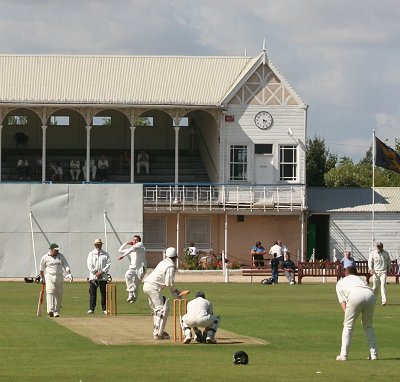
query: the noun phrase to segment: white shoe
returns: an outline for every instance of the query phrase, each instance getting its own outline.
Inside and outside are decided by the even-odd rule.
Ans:
[[[211,344],[216,344],[216,340],[215,339],[211,337],[207,337],[206,339],[206,343]]]
[[[88,314],[94,314],[94,311],[90,309],[89,309],[87,313]]]
[[[136,296],[134,294],[130,293],[129,294],[127,300],[128,302],[133,303],[136,301]]]
[[[104,310],[103,313],[105,315],[107,315],[107,310]]]
[[[294,281],[292,281],[291,280],[290,285],[294,285]]]
[[[188,337],[187,335],[184,339],[183,343],[185,344],[189,344],[190,343],[192,338],[191,338],[190,334]]]
[[[338,361],[347,361],[347,356],[339,355],[336,357],[337,362]]]
[[[369,355],[368,360],[378,360],[378,355]]]
[[[56,318],[60,316],[58,312],[54,312],[54,317]]]
[[[169,340],[170,338],[169,334],[167,332],[163,332],[162,335],[155,335],[152,337],[156,340]]]

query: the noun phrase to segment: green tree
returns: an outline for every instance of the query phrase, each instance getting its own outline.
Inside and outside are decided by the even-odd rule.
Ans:
[[[338,166],[329,170],[324,177],[324,181],[327,187],[358,187],[357,178],[357,167],[350,158],[346,157],[342,157],[339,162]]]
[[[335,167],[337,160],[337,156],[330,153],[325,144],[325,140],[319,137],[315,136],[307,141],[306,150],[306,168],[307,186],[325,186],[324,175],[330,170]]]
[[[326,173],[324,179],[326,186],[331,187],[372,187],[373,179],[373,169],[372,165],[373,161],[372,145],[366,152],[364,157],[356,165],[349,157],[343,157],[339,160],[339,164]],[[400,187],[400,174],[375,166],[374,170],[375,174],[375,187]],[[400,146],[400,141],[396,139],[396,151],[399,152]]]

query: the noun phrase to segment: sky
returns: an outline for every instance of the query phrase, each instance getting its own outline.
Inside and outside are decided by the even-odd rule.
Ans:
[[[78,0],[0,0],[0,54],[151,55],[197,55],[250,56],[258,55],[262,50],[264,40],[269,58],[294,88],[309,107],[307,133],[309,138],[316,136],[324,139],[330,152],[340,157],[348,156],[356,162],[362,158],[372,143],[373,133],[393,148],[396,138],[400,138],[400,3],[396,0],[249,0]]]

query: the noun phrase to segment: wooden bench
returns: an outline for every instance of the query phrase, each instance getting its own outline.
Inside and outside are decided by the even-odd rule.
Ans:
[[[302,284],[302,277],[335,277],[338,281],[342,277],[341,273],[341,267],[339,263],[324,261],[326,262],[315,262],[298,262],[298,284]]]
[[[304,277],[334,277],[338,280],[344,276],[344,269],[340,262],[298,262],[298,283],[301,284],[301,279]],[[368,272],[368,261],[356,261],[356,266],[358,275],[366,277],[366,282],[369,283],[372,275]],[[388,271],[388,277],[390,276],[395,277],[396,284],[400,284],[399,283],[400,274],[398,274],[399,269],[399,265],[397,264],[397,260],[392,260],[391,264]]]

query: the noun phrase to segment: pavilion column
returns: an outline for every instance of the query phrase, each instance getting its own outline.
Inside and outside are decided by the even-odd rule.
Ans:
[[[46,139],[47,125],[43,125],[41,126],[42,128],[42,183],[45,183],[46,181],[46,144],[47,146]]]
[[[135,159],[134,140],[135,126],[130,126],[131,134],[131,147],[130,154],[131,158],[130,165],[130,183],[134,183],[135,163]]]
[[[92,127],[91,125],[87,125],[86,128],[87,137],[86,154],[86,170],[85,168],[86,176],[86,182],[89,182],[91,178],[90,177],[90,134]]]
[[[178,126],[176,126],[174,127],[175,131],[175,184],[177,184],[179,180],[179,138],[179,133],[180,127]]]
[[[2,131],[3,125],[0,125],[0,181],[1,183],[2,175],[2,163],[1,159],[2,155]]]

